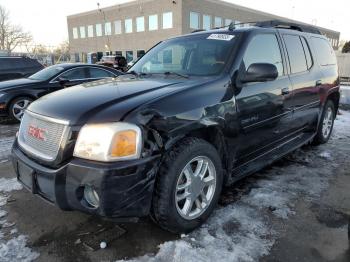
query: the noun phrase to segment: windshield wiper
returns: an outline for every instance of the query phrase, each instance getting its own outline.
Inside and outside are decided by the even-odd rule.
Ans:
[[[164,75],[176,75],[187,79],[190,77],[187,75],[171,71],[166,71],[168,72],[164,72]]]

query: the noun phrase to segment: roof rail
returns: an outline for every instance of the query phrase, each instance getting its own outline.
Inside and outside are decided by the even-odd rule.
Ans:
[[[268,21],[257,22],[255,25],[255,26],[267,28],[272,28],[270,27],[277,28],[288,29],[300,31],[300,32],[304,32],[316,34],[322,34],[319,29],[313,26],[309,25],[300,24],[296,23],[283,21],[279,20],[272,20]]]
[[[205,29],[198,29],[193,31],[190,33],[194,33],[206,31]]]

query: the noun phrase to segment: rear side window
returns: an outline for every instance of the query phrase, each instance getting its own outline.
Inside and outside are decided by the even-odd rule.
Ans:
[[[76,68],[78,69],[73,69],[66,72],[60,75],[60,79],[61,78],[69,80],[81,80],[86,78],[85,69],[86,68]]]
[[[90,78],[101,78],[116,77],[113,74],[105,70],[97,68],[89,68],[90,76]]]
[[[316,55],[318,61],[321,66],[334,65],[336,64],[336,59],[334,51],[327,40],[322,38],[314,37],[312,37],[312,42],[315,49],[315,57]]]
[[[251,41],[248,46],[245,54],[243,60],[246,70],[248,69],[251,64],[258,63],[267,63],[272,64],[276,66],[279,74],[279,76],[283,75],[283,65],[282,58],[277,38],[274,34],[261,34],[255,36]]]
[[[307,65],[308,69],[309,69],[313,66],[313,62],[309,46],[307,42],[304,37],[301,37],[302,44],[304,49],[304,52],[306,57]]]
[[[286,45],[288,55],[290,63],[291,71],[292,74],[303,72],[308,70],[307,61],[305,55],[303,46],[300,37],[296,35],[283,35],[284,41]]]

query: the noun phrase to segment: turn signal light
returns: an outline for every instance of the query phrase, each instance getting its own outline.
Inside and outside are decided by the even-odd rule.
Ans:
[[[137,153],[137,132],[133,130],[127,130],[119,132],[114,136],[112,147],[111,154],[112,157],[123,157],[127,156],[134,155]]]

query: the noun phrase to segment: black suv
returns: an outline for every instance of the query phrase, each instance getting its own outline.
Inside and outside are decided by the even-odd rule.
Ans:
[[[299,25],[289,25],[272,22],[264,22],[248,28],[235,28],[234,24],[228,28],[199,32],[167,40],[157,45],[148,52],[129,70],[129,74],[110,79],[85,84],[48,95],[31,104],[24,115],[18,136],[12,149],[13,163],[19,180],[34,193],[65,210],[77,210],[113,219],[136,218],[149,215],[162,227],[173,232],[188,232],[197,227],[209,217],[216,205],[222,188],[258,170],[307,143],[321,144],[327,142],[330,137],[338,107],[339,87],[336,59],[328,40],[315,29]]]
[[[17,56],[1,57],[0,55],[0,81],[8,80],[27,77],[35,73],[44,68],[45,67],[36,60],[37,59],[33,59],[26,57],[15,57]]]

